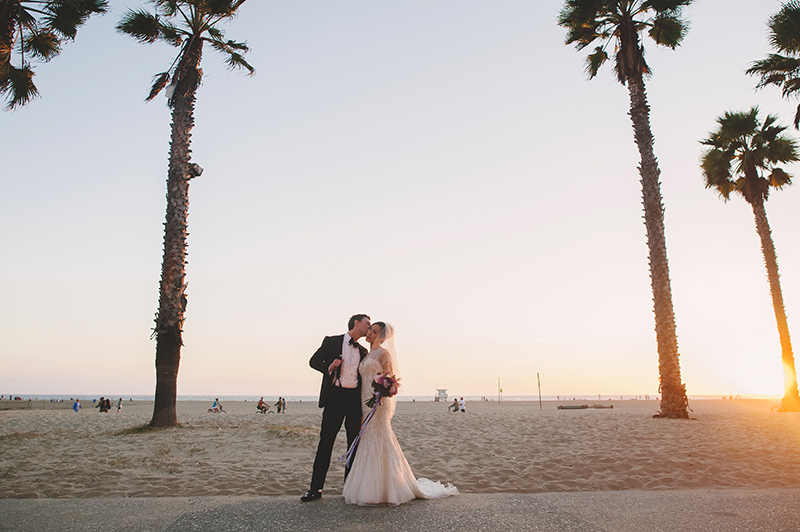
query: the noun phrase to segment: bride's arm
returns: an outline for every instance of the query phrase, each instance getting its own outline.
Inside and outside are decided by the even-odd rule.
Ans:
[[[387,350],[383,349],[378,358],[381,365],[384,373],[392,375],[394,374],[394,369],[392,363],[392,358],[390,354]]]

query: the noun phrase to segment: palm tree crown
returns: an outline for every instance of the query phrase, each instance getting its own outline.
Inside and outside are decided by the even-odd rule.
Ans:
[[[682,8],[691,4],[692,0],[567,0],[559,15],[559,25],[569,29],[565,44],[574,44],[580,51],[597,41],[601,42],[587,58],[586,69],[590,79],[596,76],[600,68],[609,58],[606,50],[611,42],[615,42],[615,69],[618,80],[624,85],[631,76],[648,76],[651,71],[644,58],[644,50],[640,36],[645,30],[656,43],[674,49],[680,44],[688,30],[688,24],[680,16]]]
[[[749,203],[762,202],[768,198],[770,187],[780,189],[791,183],[791,176],[776,164],[798,161],[798,146],[796,141],[783,135],[787,127],[775,125],[777,118],[769,114],[762,124],[758,117],[758,108],[754,107],[746,112],[727,112],[717,120],[719,127],[700,143],[710,147],[702,155],[701,164],[707,188],[715,188],[726,201],[734,191],[740,193]]]
[[[753,62],[746,72],[750,75],[760,76],[760,80],[757,87],[762,88],[769,85],[781,86],[784,98],[800,95],[800,0],[791,0],[782,6],[779,12],[773,15],[768,22],[770,34],[769,40],[771,45],[778,53],[769,55],[766,59]],[[794,119],[794,129],[800,128],[800,106],[799,104]]]
[[[201,81],[202,71],[198,68],[194,68],[188,59],[199,52],[203,42],[207,42],[216,50],[227,55],[226,62],[230,69],[238,68],[247,70],[250,75],[255,72],[253,67],[242,57],[249,49],[246,43],[226,40],[224,34],[217,26],[220,22],[233,18],[245,0],[151,0],[156,11],[152,13],[142,10],[129,10],[117,26],[117,30],[132,37],[143,43],[153,43],[161,40],[181,50],[169,69],[156,75],[150,92],[146,100],[150,101],[169,85],[167,94],[169,106],[173,105],[175,95],[185,95],[195,90]]]
[[[64,41],[74,39],[78,28],[85,23],[92,14],[102,13],[107,10],[107,0],[0,0],[0,93],[7,101],[7,111],[26,105],[39,94],[33,80],[34,72],[31,64],[32,60],[47,62],[59,54]],[[17,67],[12,62],[12,54],[18,55]]]

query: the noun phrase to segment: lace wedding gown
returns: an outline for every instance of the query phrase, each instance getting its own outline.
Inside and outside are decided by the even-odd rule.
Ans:
[[[442,498],[458,494],[456,487],[451,484],[444,485],[424,478],[416,479],[400,447],[391,427],[391,421],[395,408],[395,398],[383,398],[374,415],[363,431],[351,469],[344,485],[343,493],[346,503],[364,506],[380,504],[399,505],[417,498],[429,499],[434,498]],[[362,413],[365,418],[371,409],[364,404],[374,393],[371,383],[376,375],[387,371],[391,372],[391,366],[387,367],[387,353],[382,349],[375,349],[364,358],[359,367],[362,385]]]

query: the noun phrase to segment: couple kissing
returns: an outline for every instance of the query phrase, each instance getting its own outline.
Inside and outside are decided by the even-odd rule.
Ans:
[[[395,345],[395,328],[388,322],[372,322],[368,314],[355,314],[348,321],[348,330],[345,334],[325,337],[320,347],[311,357],[309,365],[323,375],[318,407],[323,408],[320,438],[314,462],[310,489],[300,498],[304,503],[320,499],[331,460],[335,440],[343,424],[346,429],[349,459],[346,464],[343,494],[346,502],[363,506],[381,504],[399,505],[417,498],[439,498],[457,494],[457,489],[451,484],[445,485],[422,478],[415,478],[391,428],[391,420],[395,411],[396,397],[385,396],[375,404],[366,405],[376,395],[372,385],[381,375],[399,378]],[[363,337],[370,346],[369,351],[357,341]],[[362,428],[362,418],[370,420]]]

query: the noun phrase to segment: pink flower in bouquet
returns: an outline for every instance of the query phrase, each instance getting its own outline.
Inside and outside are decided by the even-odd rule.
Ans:
[[[398,394],[399,380],[394,375],[388,374],[378,374],[373,380],[372,384],[375,394],[366,402],[366,406],[373,408],[376,402],[380,405],[382,397],[392,397]]]

